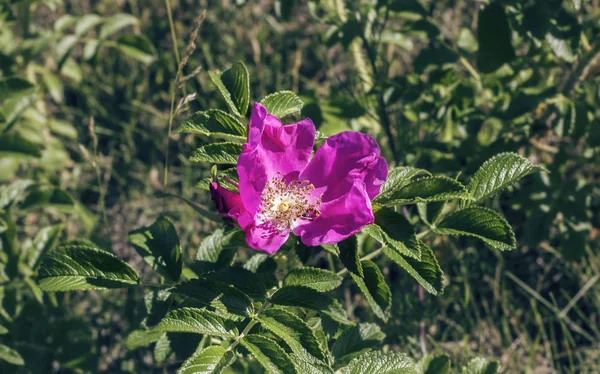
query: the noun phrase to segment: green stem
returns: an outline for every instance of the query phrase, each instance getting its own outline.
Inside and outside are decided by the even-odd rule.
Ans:
[[[170,141],[172,130],[172,124],[174,119],[175,103],[176,90],[181,73],[180,58],[178,47],[177,38],[173,20],[171,6],[169,0],[165,0],[172,40],[173,42],[173,48],[177,65],[177,70],[175,80],[172,84],[171,91],[171,99],[168,129],[167,145],[165,159],[163,185],[163,190],[166,190],[168,182],[168,167],[169,155]]]
[[[237,345],[238,345],[242,338],[243,338],[248,335],[252,328],[259,322],[257,318],[257,317],[265,311],[270,305],[270,301],[266,300],[265,302],[256,314],[256,315],[252,317],[252,320],[248,323],[244,329],[240,334],[234,341],[227,349],[227,351],[233,351]]]

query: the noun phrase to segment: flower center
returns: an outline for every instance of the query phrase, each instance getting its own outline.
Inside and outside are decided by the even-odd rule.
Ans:
[[[291,230],[298,219],[312,220],[320,214],[318,207],[321,203],[321,198],[316,199],[311,195],[315,188],[310,182],[296,180],[286,183],[280,173],[277,173],[267,184],[261,196],[261,203],[258,217],[261,222],[269,222],[279,231]]]

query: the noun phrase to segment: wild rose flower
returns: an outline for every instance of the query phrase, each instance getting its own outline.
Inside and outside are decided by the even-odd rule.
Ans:
[[[387,178],[388,166],[375,140],[368,135],[357,132],[347,131],[331,137],[311,157],[316,131],[311,119],[305,119],[295,124],[283,126],[279,119],[269,114],[263,105],[256,103],[251,114],[248,139],[238,160],[239,194],[232,192],[213,182],[211,186],[211,194],[220,213],[235,219],[245,233],[247,243],[251,248],[271,254],[277,251],[293,232],[308,246],[337,243],[355,234],[363,227],[374,222],[371,200],[380,193],[380,187]]]

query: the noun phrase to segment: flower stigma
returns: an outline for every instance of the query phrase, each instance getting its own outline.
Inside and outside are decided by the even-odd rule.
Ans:
[[[285,182],[281,173],[277,173],[267,184],[261,196],[261,201],[258,218],[263,223],[269,222],[280,232],[293,229],[298,220],[311,220],[320,215],[318,208],[321,203],[321,197],[316,197],[311,194],[315,189],[314,185],[307,181],[294,180],[288,183]]]

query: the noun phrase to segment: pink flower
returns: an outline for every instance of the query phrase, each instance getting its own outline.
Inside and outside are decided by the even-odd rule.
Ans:
[[[283,126],[279,119],[269,114],[263,105],[255,103],[250,120],[248,141],[238,159],[237,170],[239,177],[239,195],[225,189],[217,184],[211,185],[211,191],[220,213],[227,214],[236,220],[245,233],[247,243],[251,248],[272,254],[282,246],[292,232],[308,246],[337,243],[355,234],[363,227],[374,222],[371,200],[380,193],[380,187],[387,178],[388,167],[375,140],[368,135],[357,132],[347,131],[331,137],[311,156],[315,138],[315,126],[309,118],[295,124]]]

